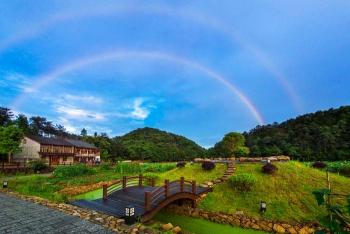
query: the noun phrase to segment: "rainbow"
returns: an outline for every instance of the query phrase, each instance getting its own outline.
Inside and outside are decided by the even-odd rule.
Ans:
[[[300,99],[292,85],[288,80],[286,76],[269,58],[265,53],[250,43],[231,27],[226,25],[211,17],[193,12],[187,11],[184,9],[178,10],[164,6],[150,6],[130,5],[121,7],[110,6],[101,8],[95,8],[91,10],[84,10],[77,12],[70,12],[58,14],[36,25],[29,26],[27,30],[21,32],[0,43],[0,53],[14,45],[22,42],[22,41],[39,35],[49,28],[64,21],[77,19],[87,17],[110,15],[118,13],[123,14],[133,14],[137,13],[150,14],[158,14],[176,18],[182,20],[187,20],[204,25],[209,28],[213,29],[224,34],[230,38],[234,43],[238,43],[241,47],[251,53],[255,58],[280,84],[282,86],[298,114],[302,112],[302,103]]]
[[[58,78],[62,75],[69,72],[92,64],[114,59],[141,58],[157,60],[170,62],[179,65],[185,66],[198,71],[215,80],[223,85],[230,90],[233,94],[237,96],[250,112],[256,120],[258,124],[263,125],[264,121],[262,116],[249,98],[240,91],[234,84],[224,77],[211,69],[203,65],[189,59],[166,53],[158,51],[139,51],[117,50],[116,51],[108,52],[94,55],[82,58],[63,65],[45,74],[38,77],[28,89],[35,91]],[[30,93],[26,93],[24,92],[15,99],[11,106],[14,109],[19,109]]]

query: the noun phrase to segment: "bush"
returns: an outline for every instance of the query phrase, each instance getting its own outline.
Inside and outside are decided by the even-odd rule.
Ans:
[[[179,161],[181,162],[177,162],[176,167],[180,168],[185,167],[186,163],[185,161]]]
[[[55,177],[62,178],[72,177],[86,175],[90,175],[94,173],[94,169],[90,168],[84,164],[74,164],[76,165],[66,166],[58,166],[54,171],[54,173]]]
[[[230,177],[229,179],[229,183],[233,189],[237,190],[238,191],[242,191],[244,192],[251,191],[251,190],[256,182],[256,178],[254,175],[246,173],[242,173],[244,174],[238,174]]]
[[[322,169],[327,167],[327,164],[323,162],[319,161],[318,162],[314,162],[312,165],[313,168],[317,168]]]
[[[269,163],[265,164],[262,168],[262,172],[266,174],[274,174],[278,169],[276,166],[271,163]]]
[[[35,173],[40,172],[48,168],[48,167],[44,160],[33,160],[28,163],[30,168],[35,172]]]
[[[206,161],[202,162],[202,169],[210,171],[208,170],[211,170],[215,168],[215,163],[211,161]]]
[[[112,166],[108,163],[103,163],[99,165],[99,169],[102,171],[106,171],[110,170],[110,166]]]

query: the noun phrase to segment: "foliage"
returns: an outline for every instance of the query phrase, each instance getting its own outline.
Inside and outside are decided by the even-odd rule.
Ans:
[[[47,169],[45,168],[49,168],[48,167],[44,160],[33,160],[29,162],[29,167],[35,172],[42,172],[40,171]]]
[[[0,154],[12,154],[21,151],[20,144],[23,134],[21,130],[15,126],[11,125],[10,125],[6,127],[0,127]]]
[[[222,157],[233,157],[238,156],[236,157],[246,156],[250,153],[249,148],[245,147],[245,139],[243,135],[239,133],[233,132],[226,134],[222,140],[220,142],[216,143],[214,147],[210,151],[211,156]]]
[[[274,174],[278,169],[274,164],[270,163],[266,163],[262,168],[262,172],[266,174]]]
[[[344,228],[350,225],[350,215],[349,217],[350,211],[349,209],[350,205],[350,194],[347,198],[348,203],[346,207],[343,207],[339,205],[334,205],[331,203],[332,199],[332,197],[339,196],[338,194],[333,194],[331,190],[329,189],[319,189],[314,191],[313,192],[313,193],[317,202],[319,206],[325,206],[328,212],[328,214],[326,217],[326,225],[331,231],[331,233],[338,234],[345,233]]]
[[[215,167],[215,163],[211,161],[203,161],[202,164],[202,169],[205,170],[209,171],[214,169]]]
[[[0,126],[4,127],[10,125],[12,123],[12,119],[14,116],[13,112],[9,109],[4,107],[0,107]]]
[[[234,175],[229,178],[229,183],[233,189],[240,191],[245,192],[251,191],[253,187],[256,182],[256,178],[254,175],[246,173],[244,173],[240,174]]]
[[[56,167],[56,168],[53,173],[55,177],[60,178],[68,178],[85,175],[90,175],[94,173],[94,170],[86,165],[84,164],[74,164],[70,166],[61,166],[63,165]]]
[[[205,154],[205,149],[201,147],[194,142],[182,136],[177,135],[156,129],[150,128],[142,128],[133,131],[117,139],[118,142],[125,147],[128,153],[127,157],[130,159],[135,160],[137,159],[155,161],[170,161],[189,160],[198,157],[203,157]]]
[[[327,160],[332,161],[349,159],[350,151],[350,106],[334,109],[330,109],[326,111],[320,111],[310,114],[303,115],[296,118],[288,120],[279,124],[276,123],[263,126],[259,126],[244,134],[246,139],[247,146],[251,149],[251,154],[257,156],[267,156],[283,154],[292,156],[295,159],[303,161]]]
[[[185,161],[179,161],[181,162],[177,162],[176,167],[181,168],[181,167],[185,167],[186,163]]]
[[[327,164],[323,162],[319,161],[315,162],[311,165],[313,166],[311,167],[318,168],[322,169],[327,167]]]

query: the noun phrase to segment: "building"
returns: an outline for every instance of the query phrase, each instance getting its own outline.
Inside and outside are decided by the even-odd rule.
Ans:
[[[46,161],[49,165],[70,164],[76,162],[89,163],[100,162],[100,153],[99,149],[92,145],[86,142],[80,140],[76,140],[64,138],[50,138],[38,136],[25,136],[21,143],[21,147],[22,151],[13,155],[13,162],[24,162],[26,163],[32,160],[42,159]]]

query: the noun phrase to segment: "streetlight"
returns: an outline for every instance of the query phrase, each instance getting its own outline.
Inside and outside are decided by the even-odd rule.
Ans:
[[[125,207],[125,213],[126,219],[125,217],[125,222],[127,225],[131,225],[135,223],[135,208],[131,205],[129,205]]]
[[[260,211],[261,213],[265,213],[266,212],[266,208],[267,206],[266,202],[262,201],[260,203]]]
[[[8,181],[3,181],[3,188],[8,188]]]

